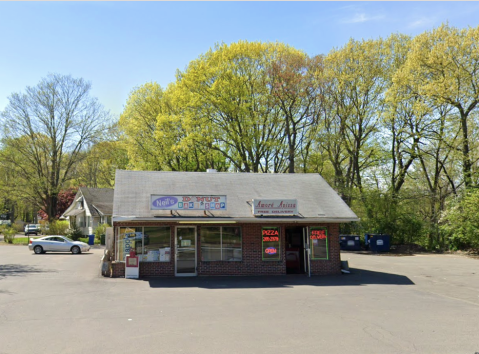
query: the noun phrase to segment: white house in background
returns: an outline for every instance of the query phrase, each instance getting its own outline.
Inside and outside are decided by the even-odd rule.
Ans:
[[[105,223],[112,225],[113,198],[115,190],[107,188],[89,188],[81,187],[78,191],[72,203],[61,217],[68,218],[71,226],[75,223],[82,231],[83,236],[93,234],[94,229],[100,224]]]

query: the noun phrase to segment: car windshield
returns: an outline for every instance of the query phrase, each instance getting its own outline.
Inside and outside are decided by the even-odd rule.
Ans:
[[[68,241],[73,242],[73,240],[67,237],[63,236],[64,239]]]

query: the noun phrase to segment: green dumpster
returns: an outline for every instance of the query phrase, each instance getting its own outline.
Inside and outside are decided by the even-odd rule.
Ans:
[[[100,237],[100,243],[101,245],[105,245],[105,234],[101,234]]]

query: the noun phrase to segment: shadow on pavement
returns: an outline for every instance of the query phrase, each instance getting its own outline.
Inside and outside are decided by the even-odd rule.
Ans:
[[[9,276],[24,276],[28,274],[43,273],[58,272],[55,270],[47,270],[39,268],[32,266],[23,265],[19,264],[8,264],[4,265],[0,265],[0,280]]]
[[[351,268],[351,274],[347,274],[334,276],[314,276],[309,278],[305,275],[258,276],[220,276],[180,277],[153,277],[140,279],[140,281],[148,281],[151,288],[194,288],[217,289],[236,289],[259,288],[285,288],[297,286],[357,286],[377,284],[380,285],[415,285],[408,277],[401,275]]]
[[[94,253],[88,252],[83,252],[79,254],[73,254],[70,252],[56,252],[48,251],[42,254],[36,254],[32,252],[32,255],[38,257],[55,255],[64,256],[76,256],[74,257],[85,255],[94,255]]]

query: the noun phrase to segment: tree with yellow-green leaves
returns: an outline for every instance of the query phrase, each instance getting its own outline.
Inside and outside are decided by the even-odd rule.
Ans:
[[[333,50],[325,57],[323,79],[325,84],[324,93],[323,124],[322,129],[319,133],[319,140],[329,155],[329,159],[334,169],[334,179],[333,184],[340,192],[345,200],[350,203],[353,191],[356,187],[361,193],[363,186],[363,172],[374,165],[377,161],[379,151],[376,134],[378,130],[381,116],[385,108],[384,95],[388,87],[387,72],[387,61],[388,49],[383,39],[377,40],[365,40],[361,41],[351,40],[344,46]]]
[[[240,41],[229,45],[220,44],[189,64],[186,70],[177,74],[177,94],[181,97],[179,105],[185,108],[184,117],[189,127],[199,127],[197,138],[204,144],[219,152],[232,165],[234,170],[245,172],[295,172],[295,160],[299,151],[307,145],[311,138],[307,129],[317,123],[318,81],[317,72],[321,65],[320,60],[310,59],[302,52],[281,43],[268,43]]]
[[[456,123],[461,132],[461,145],[463,180],[466,187],[477,185],[473,172],[473,149],[477,150],[470,137],[471,131],[472,117],[477,108],[479,101],[479,27],[463,29],[458,29],[447,25],[443,25],[433,30],[425,32],[415,37],[412,42],[405,65],[397,72],[394,78],[394,83],[408,88],[414,95],[431,100],[437,106],[445,104],[452,106],[457,113]]]
[[[197,141],[197,126],[188,125],[188,121],[185,117],[184,108],[178,104],[183,103],[182,98],[178,93],[176,85],[172,84],[164,91],[157,83],[148,83],[137,88],[131,93],[124,111],[120,117],[119,126],[123,131],[125,144],[128,154],[130,168],[149,170],[192,171],[202,171],[208,168],[214,168],[221,171],[227,168],[223,158],[216,152],[212,151],[208,146]]]
[[[197,138],[201,139],[201,143],[221,153],[227,161],[233,165],[235,170],[245,172],[259,172],[277,168],[278,161],[274,167],[271,161],[265,161],[269,152],[279,148],[280,126],[279,112],[271,97],[272,87],[268,84],[267,67],[278,50],[287,47],[278,44],[254,43],[242,41],[230,45],[222,44],[217,46],[189,64],[185,71],[177,73],[178,94],[185,110],[186,125],[190,127],[200,127]]]
[[[132,91],[127,102],[124,110],[120,117],[119,126],[125,134],[125,141],[131,166],[136,169],[157,170],[161,169],[161,162],[157,158],[157,152],[160,148],[160,143],[155,139],[156,127],[156,120],[159,113],[165,109],[162,99],[163,97],[163,89],[156,83],[146,83]]]
[[[299,154],[303,165],[302,171],[307,171],[304,162],[308,161],[318,128],[323,96],[323,57],[319,55],[314,57],[310,57],[301,51],[289,50],[280,52],[278,56],[274,58],[268,70],[270,83],[272,90],[272,97],[280,112],[280,118],[282,122],[283,138],[287,153],[286,157],[288,162],[287,173],[293,173],[297,170],[296,161]]]

